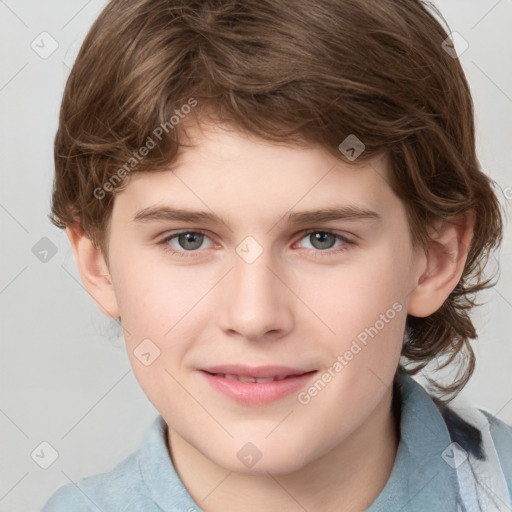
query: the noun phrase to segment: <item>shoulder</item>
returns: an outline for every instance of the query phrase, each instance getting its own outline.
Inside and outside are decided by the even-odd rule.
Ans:
[[[450,408],[441,406],[440,409],[445,420],[452,440],[456,442],[466,451],[466,455],[473,468],[476,477],[488,482],[493,482],[494,493],[500,496],[503,502],[512,504],[512,427],[504,422],[482,407],[465,407],[456,411]]]
[[[76,483],[68,483],[61,487],[55,492],[44,506],[41,512],[61,512],[73,510],[73,512],[85,512],[103,510],[130,510],[134,502],[144,500],[148,493],[141,476],[136,451],[110,471],[87,477]]]
[[[159,414],[148,429],[138,450],[132,453],[110,471],[83,478],[78,483],[72,482],[64,485],[53,494],[44,506],[41,512],[96,512],[100,511],[133,512],[162,512],[157,502],[161,501],[172,502],[185,500],[188,504],[186,490],[179,483],[179,479],[173,468],[165,440],[167,427],[163,419]],[[169,486],[169,482],[174,482],[175,486]]]

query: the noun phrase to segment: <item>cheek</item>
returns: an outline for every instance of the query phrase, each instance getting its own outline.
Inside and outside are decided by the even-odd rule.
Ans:
[[[370,408],[376,404],[382,391],[391,383],[400,359],[407,311],[405,302],[408,291],[404,272],[407,255],[396,254],[390,246],[374,252],[372,259],[363,257],[358,263],[346,268],[339,268],[332,275],[324,295],[319,295],[318,311],[322,311],[322,319],[331,329],[319,341],[325,355],[325,371],[334,376],[329,389],[318,402],[318,407],[325,398],[326,404],[341,397],[346,401],[348,409],[355,411],[365,402]]]
[[[119,259],[116,269],[115,292],[123,321],[123,325],[129,332],[136,332],[138,337],[154,337],[161,340],[172,337],[175,330],[180,328],[182,321],[190,314],[194,313],[203,296],[215,285],[213,277],[210,283],[207,276],[203,279],[198,279],[198,272],[192,267],[166,265],[163,257],[156,261],[150,261],[142,255],[137,258],[125,258]]]
[[[163,265],[150,265],[135,257],[131,262],[127,257],[117,268],[116,292],[121,313],[127,352],[135,375],[140,385],[157,409],[163,406],[162,400],[166,397],[173,403],[177,396],[182,400],[189,400],[172,377],[181,371],[181,366],[187,364],[186,355],[194,345],[212,314],[210,310],[213,294],[208,293],[215,285],[218,279],[207,275],[199,276],[197,270],[192,267]]]
[[[369,252],[345,265],[335,267],[319,281],[309,283],[308,287],[300,287],[302,295],[308,298],[319,318],[329,328],[331,336],[338,337],[341,349],[346,342],[377,323],[377,328],[388,336],[391,332],[400,334],[406,297],[409,290],[403,271],[407,263],[389,247],[385,247],[377,251]]]

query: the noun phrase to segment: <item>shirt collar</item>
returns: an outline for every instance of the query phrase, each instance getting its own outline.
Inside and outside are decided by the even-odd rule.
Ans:
[[[451,441],[448,430],[441,414],[432,399],[422,387],[401,369],[399,368],[395,382],[395,393],[399,394],[401,407],[400,430],[400,441],[392,472],[384,488],[366,512],[382,512],[392,510],[403,512],[430,512],[434,510],[457,510],[458,483],[455,470],[446,462],[442,455],[449,448]]]

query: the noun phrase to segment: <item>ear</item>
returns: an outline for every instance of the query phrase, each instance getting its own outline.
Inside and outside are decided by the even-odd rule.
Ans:
[[[423,263],[420,267],[419,276],[416,281],[414,290],[410,293],[407,312],[412,316],[425,317],[430,315],[439,309],[457,285],[462,275],[473,235],[474,221],[474,212],[467,211],[449,219],[440,221],[432,229],[430,235],[433,240],[430,244],[423,258]]]
[[[92,242],[84,231],[79,222],[75,222],[73,225],[66,227],[66,232],[71,244],[76,262],[82,281],[88,292],[94,300],[99,308],[106,316],[116,318],[120,317],[119,309],[110,277],[110,273],[101,249]]]

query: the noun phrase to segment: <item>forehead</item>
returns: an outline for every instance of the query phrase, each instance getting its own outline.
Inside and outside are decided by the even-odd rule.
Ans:
[[[182,148],[176,160],[163,171],[136,173],[130,176],[127,186],[116,198],[114,210],[141,219],[141,212],[155,206],[199,210],[210,215],[210,219],[227,223],[232,216],[239,218],[251,215],[273,222],[287,213],[291,220],[300,218],[291,216],[289,212],[300,212],[320,208],[329,209],[344,208],[347,215],[372,217],[389,210],[392,204],[398,201],[388,184],[389,169],[387,160],[383,155],[354,165],[336,157],[320,146],[302,146],[270,142],[234,129],[217,125],[204,125],[187,131],[189,145]],[[207,220],[204,214],[202,220]]]

